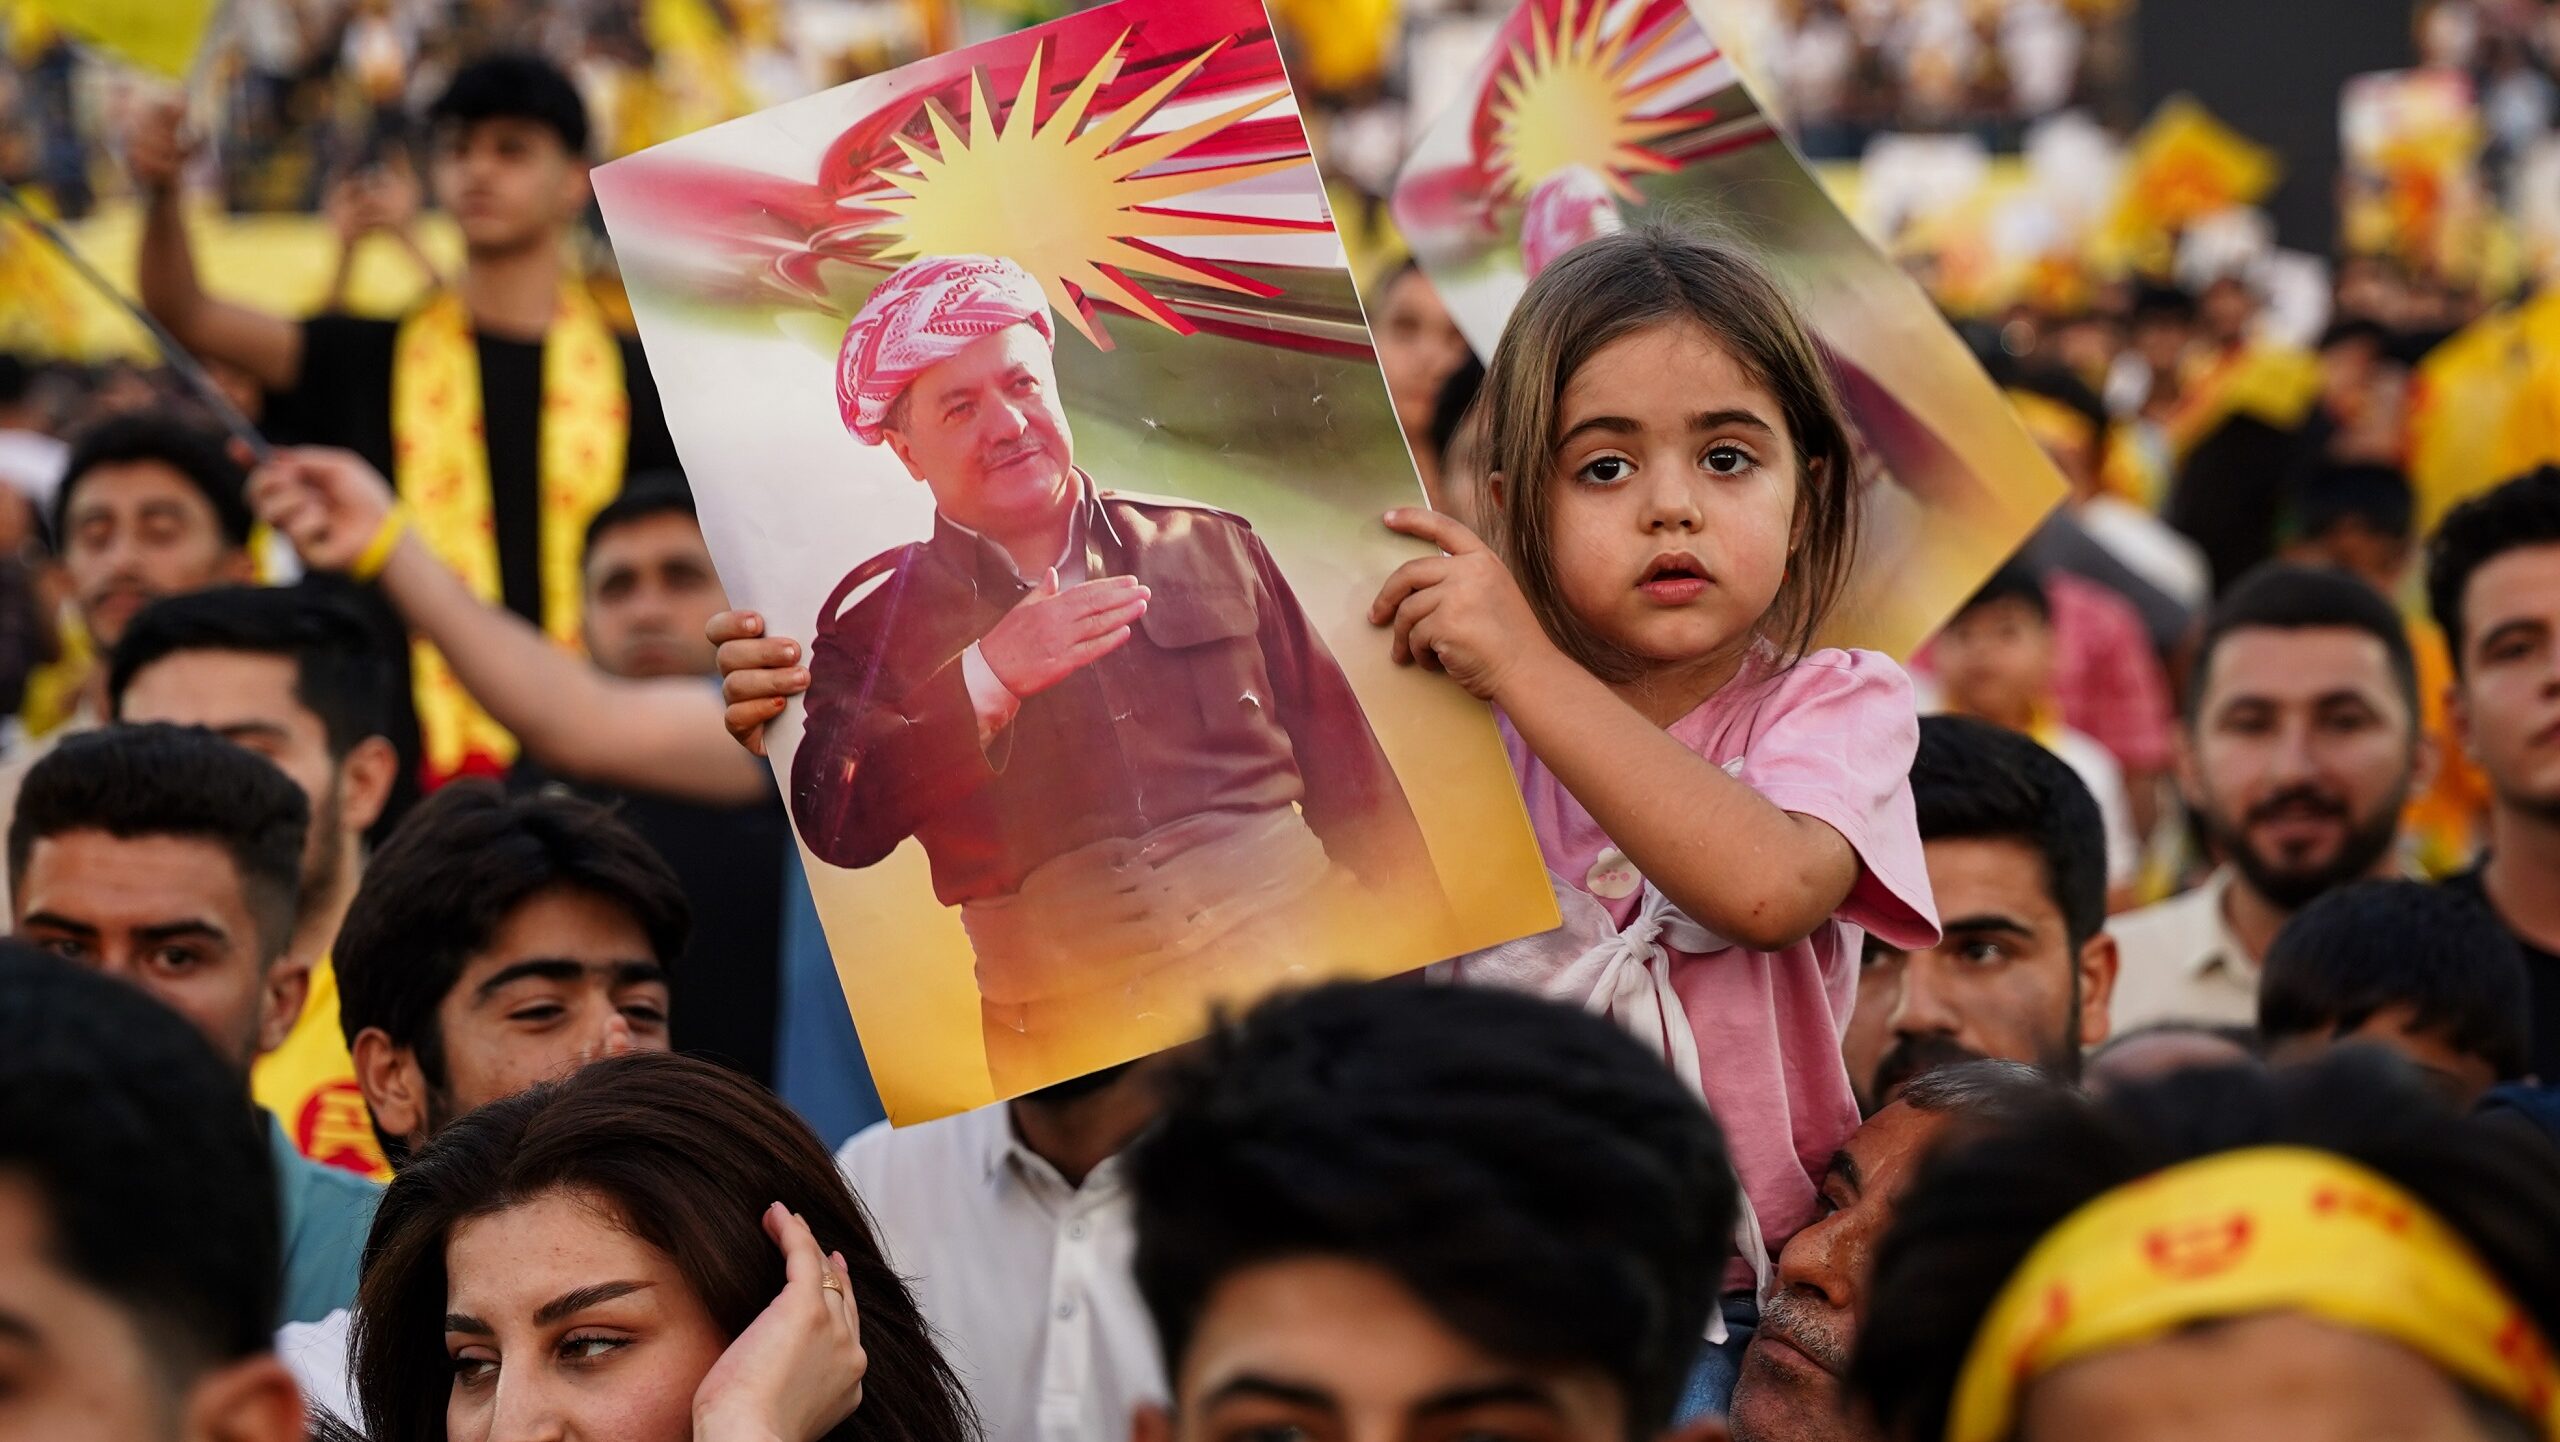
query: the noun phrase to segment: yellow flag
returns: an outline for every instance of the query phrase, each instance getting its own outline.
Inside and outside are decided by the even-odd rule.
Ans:
[[[1355,91],[1375,81],[1383,71],[1401,24],[1398,0],[1273,0],[1270,9],[1295,44],[1304,79],[1323,94]]]
[[[67,33],[144,68],[176,80],[188,78],[218,8],[220,0],[20,0],[24,6],[47,17]]]
[[[2133,140],[2122,175],[2114,225],[2123,234],[2173,231],[2203,216],[2231,207],[2257,203],[2273,188],[2281,172],[2274,154],[2227,127],[2196,101],[2182,95],[2165,101]]]

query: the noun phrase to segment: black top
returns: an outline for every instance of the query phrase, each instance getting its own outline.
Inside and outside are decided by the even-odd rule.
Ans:
[[[265,396],[261,427],[278,444],[327,445],[353,450],[388,478],[393,475],[392,372],[399,322],[326,314],[302,322],[303,358],[295,386]],[[542,623],[538,432],[541,400],[541,343],[478,335],[477,346],[499,571],[505,605],[538,626]],[[407,630],[374,589],[326,579],[321,584],[356,591],[386,656],[392,657],[391,737],[404,763],[377,839],[415,802],[422,749],[411,689]],[[637,340],[618,336],[630,410],[625,476],[679,468],[656,388]]]
[[[264,428],[280,443],[342,446],[361,455],[387,477],[392,474],[392,372],[398,322],[327,314],[303,322],[303,359],[296,385],[266,397]],[[500,576],[506,606],[539,625],[541,621],[539,478],[542,343],[483,336],[476,336]],[[631,410],[625,475],[679,468],[656,388],[637,340],[618,336]]]
[[[2537,1078],[2547,1084],[2560,1083],[2560,956],[2541,948],[2514,931],[2496,912],[2486,895],[2478,866],[2470,871],[2444,880],[2443,887],[2474,899],[2513,935],[2526,960],[2530,995],[2530,1063]]]
[[[745,807],[712,807],[645,793],[558,781],[529,762],[519,762],[508,780],[513,789],[532,790],[555,786],[610,806],[669,863],[692,908],[691,939],[669,977],[672,1037],[676,1049],[730,1066],[768,1086],[773,1084],[780,995],[784,868],[792,863],[789,824],[778,795]]]

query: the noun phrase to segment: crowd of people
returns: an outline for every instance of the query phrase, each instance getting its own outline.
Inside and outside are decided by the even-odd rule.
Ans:
[[[137,108],[118,147],[142,201],[141,302],[257,418],[262,456],[165,373],[0,361],[0,675],[15,713],[0,764],[10,931],[0,950],[0,1439],[393,1442],[1492,1438],[1912,1442],[2273,1435],[2560,1439],[2560,926],[2560,453],[2447,494],[2412,479],[2417,377],[2458,321],[2440,287],[2368,257],[2340,266],[2332,324],[2308,352],[2270,338],[2248,276],[2119,286],[1980,327],[1978,350],[2070,494],[1911,665],[1820,643],[1853,558],[1863,445],[1786,290],[1743,249],[1647,227],[1588,241],[1542,270],[1497,351],[1477,365],[1418,267],[1367,287],[1382,369],[1435,504],[1386,518],[1438,552],[1377,580],[1370,644],[1492,703],[1565,926],[1404,979],[1277,994],[1181,1047],[935,1122],[890,1128],[870,1091],[765,750],[819,639],[728,604],[640,348],[569,274],[599,132],[577,79],[529,51],[460,61],[423,104],[427,185],[463,235],[463,265],[403,319],[264,314],[201,277],[181,192],[190,136],[176,109]],[[845,383],[895,443],[976,455],[1054,419],[1044,319],[935,331],[880,299],[853,326],[897,329],[894,377],[849,350]],[[904,391],[994,345],[1035,382],[980,407],[908,408]]]

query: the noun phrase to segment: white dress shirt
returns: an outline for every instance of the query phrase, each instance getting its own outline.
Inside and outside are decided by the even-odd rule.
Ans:
[[[2260,968],[2230,929],[2223,906],[2234,876],[2226,866],[2193,890],[2109,920],[2106,930],[2116,943],[2120,958],[2119,975],[2111,1002],[2112,1028],[2118,1035],[2157,1022],[2254,1025]]]
[[[1132,1206],[1115,1156],[1074,1187],[1017,1139],[1006,1106],[998,1105],[898,1131],[879,1123],[849,1140],[837,1162],[879,1226],[881,1244],[893,1267],[908,1278],[924,1316],[979,1410],[988,1442],[1113,1442],[1128,1437],[1134,1407],[1167,1397],[1159,1344],[1130,1272],[1135,1240]]]

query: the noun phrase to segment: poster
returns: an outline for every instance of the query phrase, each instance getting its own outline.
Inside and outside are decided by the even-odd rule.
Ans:
[[[1683,0],[1526,0],[1510,17],[1458,103],[1429,126],[1402,170],[1391,204],[1396,221],[1472,347],[1488,356],[1535,270],[1584,238],[1640,221],[1713,230],[1754,248],[1794,295],[1830,361],[1860,454],[1859,539],[1848,590],[1822,640],[1906,657],[2035,527],[2063,494],[2063,481],[1923,293],[1844,216],[1761,111],[1734,68]]]
[[[856,1027],[892,1119],[910,1123],[1050,1085],[1199,1034],[1215,1006],[1334,976],[1381,977],[1555,925],[1553,902],[1491,715],[1443,678],[1396,667],[1364,611],[1387,573],[1423,548],[1384,529],[1382,512],[1420,499],[1265,15],[1256,0],[1126,0],[715,127],[598,169],[594,181],[666,410],[729,595],[811,649],[812,692],[773,726],[770,748]]]

